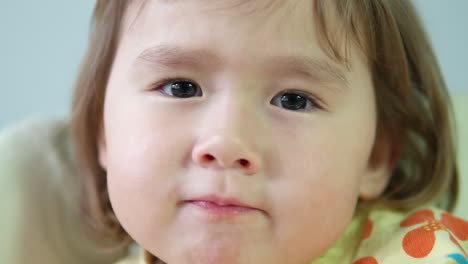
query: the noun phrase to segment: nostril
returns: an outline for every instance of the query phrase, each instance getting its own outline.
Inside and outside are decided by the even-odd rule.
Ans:
[[[249,163],[251,162],[246,159],[240,159],[238,161],[241,166],[245,168],[250,168],[251,164]],[[209,162],[217,159],[212,155],[210,154],[205,154],[203,157],[203,159],[205,162]]]
[[[249,167],[250,166],[250,162],[248,160],[242,159],[241,158],[240,163],[241,165],[245,167]]]
[[[209,161],[211,161],[215,159],[212,155],[208,154],[206,156],[205,154],[205,159]]]

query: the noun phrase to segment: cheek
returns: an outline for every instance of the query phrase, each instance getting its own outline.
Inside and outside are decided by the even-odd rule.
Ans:
[[[284,138],[288,138],[287,143],[276,145],[277,149],[271,151],[277,155],[272,156],[271,169],[270,175],[278,174],[284,176],[276,179],[284,183],[276,185],[294,193],[297,188],[305,190],[301,193],[312,195],[318,198],[339,195],[354,194],[358,188],[360,176],[365,171],[372,143],[372,139],[367,139],[371,129],[360,129],[352,129],[330,123],[328,124],[309,128],[305,131],[300,129],[294,129],[294,136],[278,134],[273,138],[273,142],[284,142]],[[326,201],[318,200],[317,204]]]
[[[354,213],[354,209],[358,199],[360,178],[366,169],[369,142],[359,137],[365,137],[368,132],[349,129],[335,125],[324,126],[309,129],[310,133],[300,133],[290,138],[289,144],[284,144],[274,153],[281,153],[273,163],[275,167],[271,168],[279,175],[271,190],[272,204],[278,206],[273,208],[274,218],[280,219],[283,224],[278,226],[283,234],[291,239],[288,243],[307,245],[312,245],[325,248],[333,242],[344,229]],[[320,242],[315,241],[318,236],[322,238]]]
[[[114,211],[122,225],[132,237],[145,241],[147,237],[156,237],[164,233],[164,227],[168,226],[175,213],[174,207],[167,206],[176,199],[178,177],[182,174],[181,165],[184,159],[183,152],[184,146],[188,146],[186,139],[186,132],[183,136],[180,131],[187,131],[176,125],[165,124],[167,117],[154,110],[151,115],[147,114],[151,110],[140,104],[132,104],[132,98],[126,97],[126,101],[112,100],[110,96],[107,106],[105,118],[107,153],[107,171],[109,194]],[[179,127],[176,131],[174,127]],[[154,219],[159,219],[155,223]],[[172,151],[176,149],[181,151]]]
[[[113,87],[109,92],[106,99],[105,118],[106,137],[109,166],[127,172],[123,176],[143,181],[161,179],[172,176],[167,174],[175,173],[175,169],[182,163],[189,144],[189,138],[187,133],[192,124],[174,116],[184,116],[184,109],[171,108],[164,104],[152,101],[153,97],[149,94],[134,92],[126,92],[125,85]]]
[[[288,201],[292,204],[284,207],[292,211],[299,209],[303,210],[308,209],[313,210],[321,214],[328,211],[333,211],[334,207],[346,207],[349,201],[357,200],[360,176],[364,171],[364,164],[363,159],[353,158],[344,153],[336,152],[334,147],[325,146],[322,142],[321,144],[316,144],[317,150],[311,150],[307,153],[285,156],[284,157],[282,166],[277,168],[278,174],[285,177],[279,177],[276,183],[273,197],[276,197],[279,204],[282,201]],[[334,208],[341,211],[344,208]],[[319,208],[326,211],[316,210]],[[334,202],[331,206],[330,202]]]
[[[320,254],[329,248],[345,229],[353,215],[358,196],[358,190],[356,182],[347,178],[356,178],[356,173],[352,173],[343,166],[338,166],[332,163],[324,162],[324,157],[317,153],[317,156],[308,156],[312,159],[296,159],[288,164],[296,164],[295,166],[286,170],[283,175],[288,175],[290,179],[279,180],[272,192],[274,208],[272,218],[276,220],[277,233],[284,238],[282,248],[289,250],[289,255],[293,255],[297,252],[313,252]],[[297,165],[301,162],[302,166]]]
[[[115,137],[114,140],[109,142],[108,166],[107,172],[109,193],[112,204],[117,216],[124,227],[132,232],[137,231],[143,226],[146,226],[145,219],[164,219],[164,216],[160,215],[156,218],[153,217],[161,213],[153,208],[161,208],[157,203],[165,200],[168,195],[160,190],[170,190],[170,186],[169,177],[175,173],[173,167],[169,166],[168,156],[164,156],[162,152],[156,151],[161,148],[152,148],[148,142],[144,139],[135,137],[130,133],[121,133],[126,137]],[[149,210],[149,206],[154,209]]]
[[[120,223],[133,239],[145,243],[157,237],[164,238],[169,231],[168,229],[177,213],[175,203],[178,198],[178,186],[177,181],[179,170],[174,166],[176,157],[167,152],[168,146],[160,142],[156,143],[152,140],[131,140],[131,136],[126,139],[121,139],[126,143],[120,142],[109,151],[108,174],[108,187],[111,204]],[[144,142],[144,147],[134,147]]]

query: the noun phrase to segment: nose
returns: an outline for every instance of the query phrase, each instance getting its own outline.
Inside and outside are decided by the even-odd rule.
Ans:
[[[261,122],[254,107],[239,103],[242,99],[228,102],[220,102],[214,108],[207,111],[204,117],[205,122],[200,123],[201,132],[195,145],[192,152],[192,160],[197,164],[205,168],[220,169],[230,169],[241,170],[243,174],[251,175],[256,173],[262,168],[261,149],[262,142],[261,131]]]
[[[245,174],[249,175],[256,174],[260,168],[260,157],[255,153],[243,142],[237,137],[229,137],[225,135],[218,134],[214,135],[196,145],[193,151],[192,158],[195,163],[205,168],[222,169],[231,169],[240,170]]]

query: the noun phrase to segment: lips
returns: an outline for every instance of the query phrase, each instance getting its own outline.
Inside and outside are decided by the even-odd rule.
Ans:
[[[260,210],[260,209],[243,202],[236,198],[228,197],[223,197],[216,195],[207,195],[209,196],[204,196],[189,200],[184,201],[186,202],[197,203],[206,205],[210,205],[221,207],[235,207],[251,209]]]
[[[265,212],[263,210],[233,197],[225,197],[217,195],[207,195],[183,201],[186,204],[191,205],[191,207],[196,209],[204,214],[208,215],[210,220],[217,219],[225,219],[249,214],[253,212]]]

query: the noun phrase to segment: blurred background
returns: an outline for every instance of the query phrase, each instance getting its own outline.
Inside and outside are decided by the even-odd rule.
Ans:
[[[53,0],[35,1],[15,0],[17,1],[0,0],[2,8],[0,10],[0,72],[1,76],[0,95],[0,129],[13,122],[38,114],[64,116],[69,112],[70,99],[72,92],[72,87],[87,40],[88,26],[95,1],[90,0],[72,1]]]
[[[0,72],[1,76],[0,95],[0,130],[11,124],[35,115],[42,115],[64,117],[69,111],[73,85],[79,65],[87,40],[88,26],[95,1],[89,0],[74,1],[52,0],[33,1],[17,0],[13,1],[1,0],[0,17]],[[456,97],[468,94],[467,76],[468,50],[468,17],[465,13],[468,9],[468,0],[415,0],[430,36],[451,93]],[[468,175],[462,177],[463,193],[458,213],[468,219],[468,210],[462,201],[468,201]],[[460,165],[466,172],[468,160],[467,147],[460,150],[464,163]],[[468,136],[465,129],[460,136]]]

